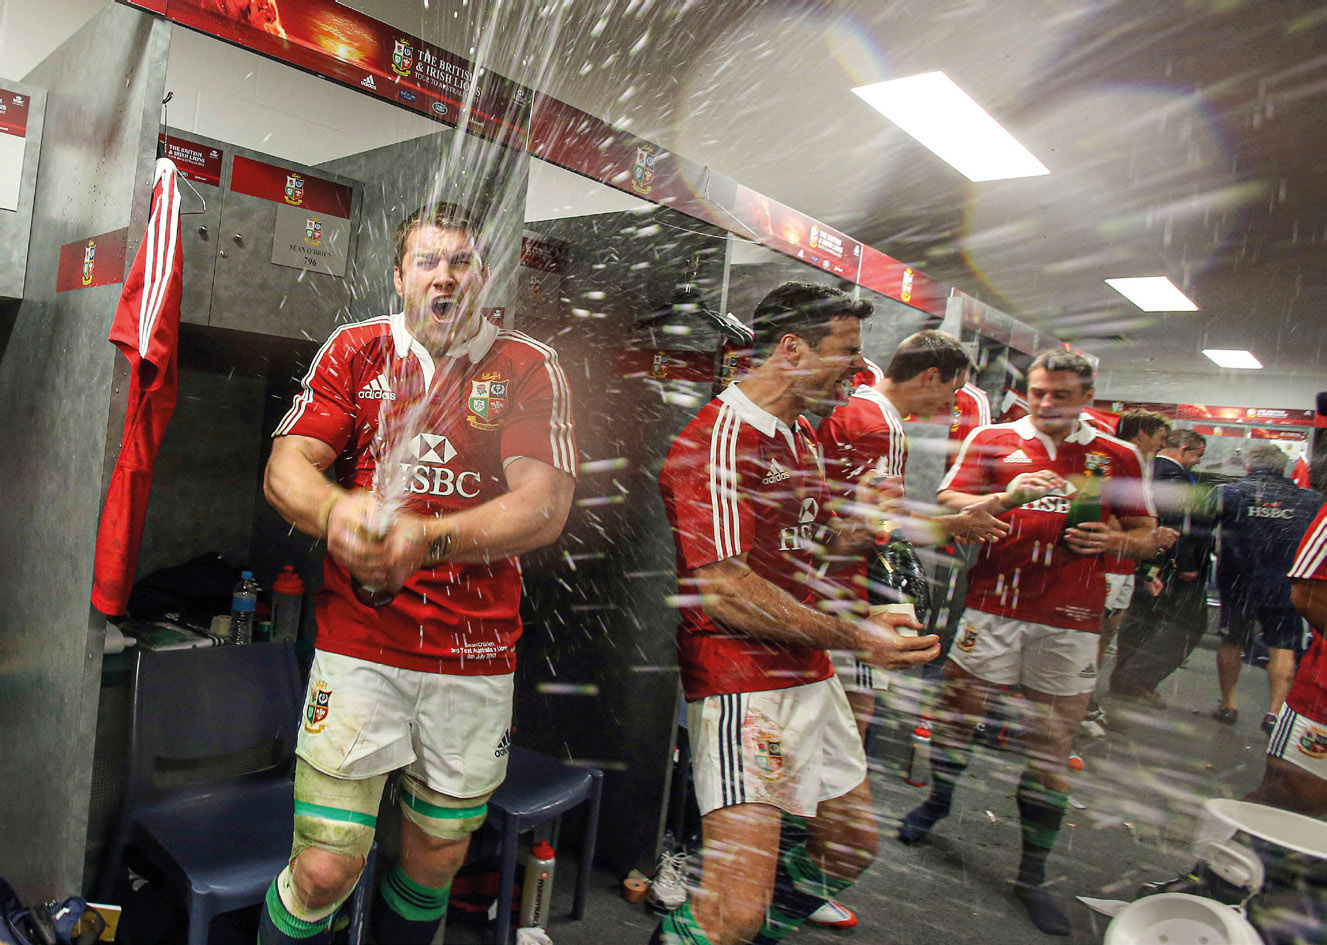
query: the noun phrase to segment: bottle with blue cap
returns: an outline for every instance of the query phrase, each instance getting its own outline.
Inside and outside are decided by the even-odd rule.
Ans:
[[[261,588],[254,579],[251,571],[245,570],[241,572],[241,579],[234,589],[232,596],[232,604],[230,622],[230,641],[235,644],[247,644],[252,642],[257,598]]]

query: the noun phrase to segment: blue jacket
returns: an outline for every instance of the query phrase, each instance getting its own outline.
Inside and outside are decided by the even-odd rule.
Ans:
[[[1318,492],[1300,488],[1278,472],[1258,469],[1238,481],[1221,486],[1218,491],[1218,519],[1219,535],[1217,581],[1223,600],[1233,600],[1259,607],[1283,607],[1290,610],[1290,582],[1285,576],[1293,561],[1298,544],[1325,500]]]

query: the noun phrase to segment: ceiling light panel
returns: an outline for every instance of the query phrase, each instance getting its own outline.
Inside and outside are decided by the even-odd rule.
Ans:
[[[1104,280],[1110,286],[1143,311],[1148,312],[1182,312],[1199,311],[1198,306],[1187,297],[1166,276],[1118,278]]]
[[[1050,171],[1004,128],[942,72],[931,72],[855,88],[853,92],[912,137],[974,182],[1047,175]]]
[[[1220,349],[1205,349],[1201,352],[1220,367],[1236,369],[1260,369],[1264,366],[1250,351],[1244,350]]]

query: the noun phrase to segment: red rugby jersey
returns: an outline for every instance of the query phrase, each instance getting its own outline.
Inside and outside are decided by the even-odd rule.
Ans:
[[[183,290],[184,254],[180,247],[180,193],[175,164],[168,158],[158,158],[153,176],[151,213],[112,319],[110,339],[129,361],[129,390],[120,445],[97,532],[97,547],[93,562],[92,606],[112,617],[124,613],[134,581],[152,487],[152,475],[175,405],[179,376],[180,295]]]
[[[437,361],[410,336],[399,313],[345,326],[334,332],[315,357],[292,408],[275,432],[318,438],[338,452],[334,467],[337,480],[345,488],[370,489],[378,475],[392,470],[406,493],[405,510],[422,514],[454,512],[480,505],[507,492],[505,465],[518,457],[534,458],[574,476],[577,468],[569,389],[553,349],[518,332],[501,330],[485,320],[474,338]],[[318,649],[407,669],[458,675],[495,675],[513,672],[520,629],[520,561],[515,557],[484,564],[445,564],[413,574],[388,607],[366,608],[354,598],[349,573],[328,554],[317,603]]]
[[[1310,648],[1300,662],[1286,701],[1293,710],[1308,717],[1319,724],[1327,724],[1327,645],[1323,638],[1324,627],[1314,627]],[[1293,580],[1327,580],[1327,506],[1323,506],[1303,537],[1288,576]]]
[[[824,450],[827,478],[833,494],[850,501],[854,498],[857,482],[868,469],[875,468],[888,477],[904,478],[908,452],[908,446],[902,417],[891,401],[871,387],[858,387],[847,402],[822,421],[816,434]],[[867,599],[867,560],[860,556],[851,564],[832,574],[824,586],[816,586],[822,595],[834,600],[863,601]]]
[[[1076,555],[1060,540],[1076,480],[1086,476],[1090,468],[1102,471],[1102,519],[1156,515],[1143,477],[1141,456],[1134,446],[1106,435],[1083,422],[1057,447],[1034,427],[1029,417],[1014,422],[979,428],[964,442],[957,460],[940,484],[940,489],[982,495],[1003,491],[1018,474],[1048,469],[1070,480],[1069,490],[1017,508],[1001,517],[1012,525],[1010,536],[984,547],[968,578],[967,608],[1051,626],[1098,632],[1106,591],[1100,555]]]
[[[1081,419],[1102,432],[1113,435],[1118,426],[1119,417],[1112,413],[1092,407],[1085,407],[1080,415]],[[1101,555],[1103,570],[1106,574],[1125,575],[1133,574],[1137,564],[1136,560],[1109,555]],[[1148,467],[1144,462],[1144,474],[1147,475]]]
[[[702,609],[694,572],[703,566],[745,553],[751,570],[803,602],[811,596],[807,582],[816,563],[810,545],[830,517],[822,456],[814,433],[804,417],[792,429],[752,402],[735,383],[699,411],[672,443],[658,478],[675,544],[680,597],[679,660],[687,701],[710,695],[788,688],[829,678],[833,670],[824,649],[759,641],[713,621]]]
[[[949,438],[962,443],[975,428],[993,423],[989,397],[981,388],[968,381],[956,392],[955,403],[951,415]]]

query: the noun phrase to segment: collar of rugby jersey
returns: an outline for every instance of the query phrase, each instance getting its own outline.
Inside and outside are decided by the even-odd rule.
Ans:
[[[853,396],[862,398],[869,401],[878,406],[888,419],[892,419],[901,424],[903,420],[901,413],[889,398],[879,392],[872,387],[865,385],[861,385],[853,392]]]
[[[718,395],[718,399],[734,409],[742,420],[754,427],[766,437],[772,437],[781,432],[794,456],[799,454],[792,429],[777,417],[755,404],[740,388],[739,383],[732,383]]]
[[[404,324],[404,312],[390,315],[390,325],[398,359],[413,353],[420,363],[426,386],[431,385],[435,367],[434,358],[424,346],[414,338]],[[464,356],[473,364],[477,363],[489,352],[501,329],[480,314],[478,329],[469,339],[455,343],[445,352],[444,357],[457,358]]]
[[[1012,426],[1021,439],[1028,440],[1037,439],[1043,444],[1049,457],[1054,460],[1057,454],[1057,446],[1050,438],[1036,429],[1029,415],[1014,422]],[[1064,438],[1063,442],[1079,445],[1085,445],[1093,441],[1099,435],[1093,426],[1078,418],[1077,426]]]

